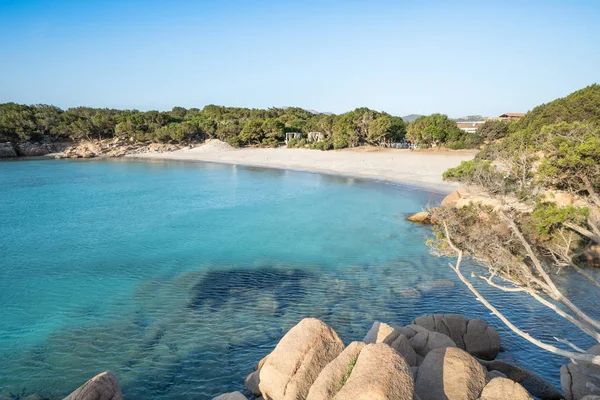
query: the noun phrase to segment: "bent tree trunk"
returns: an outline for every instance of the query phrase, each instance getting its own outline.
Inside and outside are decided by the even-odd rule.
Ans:
[[[463,254],[462,250],[457,248],[452,241],[448,229],[447,224],[444,222],[445,233],[448,244],[456,253],[458,258],[455,266],[449,264],[459,278],[469,289],[484,306],[485,306],[507,326],[511,330],[531,343],[545,350],[555,354],[575,360],[589,362],[600,366],[600,356],[581,352],[575,352],[564,350],[552,345],[543,342],[533,337],[519,328],[511,322],[499,311],[481,295],[479,291],[474,287],[468,279],[466,279],[460,270]],[[565,339],[556,339],[560,342],[569,344]]]

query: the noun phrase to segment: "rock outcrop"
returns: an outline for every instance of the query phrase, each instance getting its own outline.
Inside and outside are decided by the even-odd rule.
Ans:
[[[588,362],[578,361],[577,364],[571,363],[565,366],[561,367],[560,373],[561,385],[567,400],[580,400],[589,395],[600,396],[600,366]],[[587,353],[595,355],[600,355],[600,343],[588,349]]]
[[[580,257],[580,260],[588,265],[588,266],[593,267],[600,268],[600,245],[592,245],[583,252]]]
[[[417,365],[417,354],[411,344],[408,338],[404,335],[400,334],[390,345],[391,348],[397,351],[400,355],[404,357],[409,366],[413,367]]]
[[[441,349],[449,347],[457,347],[453,340],[449,337],[443,334],[431,331],[427,331],[425,332],[420,332],[418,333],[410,339],[410,343],[416,353],[421,356],[425,357],[433,350],[437,349]]]
[[[334,398],[336,400],[360,400],[364,399],[375,400],[413,400],[414,392],[414,386],[412,374],[410,368],[404,359],[396,352],[384,343],[368,344],[361,350],[355,365],[351,370],[348,378]]]
[[[122,400],[123,398],[118,380],[114,374],[110,371],[106,371],[98,375],[97,375],[88,381],[69,395],[63,400]]]
[[[455,342],[457,346],[474,356],[486,360],[492,360],[496,358],[500,349],[500,337],[497,331],[481,319],[468,319],[460,315],[454,314],[435,314],[418,317],[414,320],[412,324],[421,326],[431,331],[441,333],[449,337]]]
[[[244,381],[247,390],[258,400],[501,400],[528,400],[533,397],[552,400],[563,398],[561,393],[542,378],[526,370],[498,360],[482,360],[474,357],[465,350],[489,356],[496,355],[500,342],[494,337],[498,334],[482,320],[470,319],[454,314],[437,314],[418,317],[410,326],[394,326],[381,322],[374,322],[362,342],[352,342],[347,348],[333,329],[318,319],[308,318],[302,320],[285,334],[273,351],[262,359]],[[580,364],[563,367],[561,378],[568,400],[594,400],[598,383],[594,380],[600,373],[597,366]],[[119,400],[123,397],[116,377],[108,371],[93,378],[66,398],[66,400]],[[212,400],[242,400],[247,399],[240,391],[220,395]],[[590,350],[600,354],[600,344]]]
[[[533,400],[529,393],[519,384],[507,378],[498,377],[491,380],[484,388],[480,396],[480,400]]]
[[[430,400],[477,400],[487,382],[485,370],[473,357],[464,350],[454,347],[436,348],[429,352],[419,368],[415,385],[415,392],[420,398]]]
[[[411,338],[417,334],[417,332],[407,327],[393,327],[387,324],[377,321],[372,326],[363,340],[363,342],[367,344],[378,343],[383,343],[387,344],[403,356],[409,365],[410,366],[417,366],[417,355],[407,336],[401,332],[405,331]]]
[[[382,343],[390,344],[401,334],[395,328],[385,323],[375,321],[363,340],[363,342],[367,344]]]
[[[24,142],[26,143],[20,143],[16,145],[17,152],[19,156],[28,157],[41,156],[46,155],[52,153],[56,151],[54,146],[50,143]]]
[[[0,158],[6,158],[17,157],[18,155],[16,150],[12,143],[8,142],[6,143],[0,143]]]
[[[305,400],[329,400],[334,398],[348,379],[353,370],[359,356],[366,344],[362,342],[352,342],[350,345],[323,369],[311,387]]]
[[[250,374],[245,378],[244,383],[245,387],[255,396],[259,396],[261,395],[260,388],[260,369],[259,369],[257,370],[256,370]]]
[[[422,211],[414,214],[406,218],[408,221],[420,223],[425,224],[431,224],[435,222],[432,219],[432,213],[428,211]]]
[[[441,205],[443,207],[453,207],[455,206],[457,202],[461,197],[459,190],[457,190],[449,194],[442,200]]]
[[[515,366],[501,360],[486,361],[484,360],[477,360],[490,372],[499,371],[509,379],[522,385],[532,396],[547,400],[559,400],[564,398],[558,389],[548,382],[536,374],[524,368]]]
[[[259,389],[265,399],[283,400],[288,399],[305,398],[310,388],[323,368],[344,350],[344,345],[334,330],[319,320],[312,318],[303,319],[284,336],[270,355],[260,370],[259,379]]]
[[[247,400],[247,399],[242,393],[238,392],[232,392],[230,393],[226,393],[213,398],[213,400]]]
[[[183,145],[172,143],[131,142],[118,138],[95,141],[82,141],[64,150],[61,154],[56,157],[61,158],[78,158],[107,157],[120,157],[131,154],[166,152],[182,149]]]

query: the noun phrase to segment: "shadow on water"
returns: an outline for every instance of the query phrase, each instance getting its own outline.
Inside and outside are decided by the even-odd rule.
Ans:
[[[188,307],[195,309],[205,307],[212,311],[219,311],[228,301],[239,299],[240,294],[246,293],[252,290],[265,291],[272,291],[278,306],[278,311],[282,311],[291,303],[300,299],[306,295],[306,291],[302,284],[303,280],[311,277],[311,273],[300,269],[289,269],[283,270],[270,267],[263,267],[256,269],[243,269],[239,268],[224,270],[210,269],[192,288],[192,298]]]

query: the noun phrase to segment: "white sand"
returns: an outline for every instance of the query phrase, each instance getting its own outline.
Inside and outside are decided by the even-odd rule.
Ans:
[[[365,178],[394,182],[424,187],[441,192],[451,192],[458,185],[442,181],[442,174],[446,169],[457,166],[462,161],[473,159],[477,151],[421,150],[389,149],[366,147],[336,151],[324,151],[304,149],[272,148],[249,148],[237,149],[217,140],[212,140],[199,147],[164,153],[144,153],[132,155],[127,157],[178,160],[202,161],[316,172]]]

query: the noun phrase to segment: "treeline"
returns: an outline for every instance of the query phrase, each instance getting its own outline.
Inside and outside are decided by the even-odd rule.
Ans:
[[[283,143],[288,132],[300,133],[302,137],[291,141],[288,145],[294,147],[308,146],[324,150],[351,147],[362,145],[388,146],[401,141],[406,137],[420,147],[442,146],[456,149],[477,147],[484,140],[483,136],[461,131],[453,120],[442,114],[421,117],[408,125],[399,117],[366,108],[360,108],[338,115],[314,112],[294,107],[285,108],[253,109],[208,105],[202,109],[175,107],[169,112],[153,111],[121,110],[102,108],[78,107],[65,110],[49,105],[23,105],[12,103],[0,104],[0,141],[24,142],[29,141],[35,142],[47,137],[54,141],[67,140],[74,141],[113,138],[119,138],[132,141],[174,142],[185,143],[214,138],[227,142],[235,146],[277,146]],[[318,140],[309,141],[310,132],[318,132]]]
[[[308,132],[320,132],[323,140],[319,146],[324,149],[351,147],[361,144],[386,145],[403,139],[407,128],[401,118],[385,113],[363,108],[339,115],[316,113],[299,108],[271,108],[266,110],[228,107],[209,105],[202,109],[175,107],[169,112],[107,109],[80,107],[64,110],[48,105],[23,105],[12,103],[0,104],[0,141],[39,141],[44,135],[54,140],[104,139],[116,137],[134,141],[179,142],[199,141],[213,137],[237,146],[256,145],[276,146],[284,141],[286,132],[299,132],[306,139]]]
[[[433,114],[429,116],[420,116],[408,126],[407,138],[416,144],[421,147],[446,147],[452,149],[457,149],[476,148],[484,142],[484,137],[476,133],[466,132],[458,128],[457,123],[446,115],[440,114]]]

